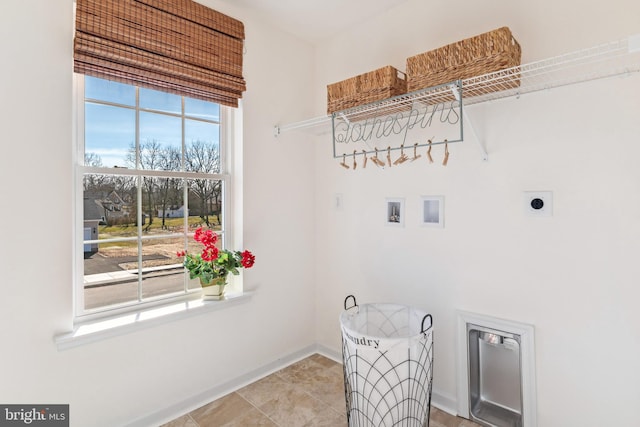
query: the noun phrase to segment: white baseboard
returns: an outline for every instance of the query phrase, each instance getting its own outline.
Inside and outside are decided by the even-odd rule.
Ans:
[[[278,359],[259,368],[250,371],[234,379],[211,388],[203,392],[177,402],[159,411],[152,413],[128,423],[123,427],[148,427],[161,425],[184,415],[204,405],[239,389],[296,362],[316,353],[320,354],[342,364],[342,353],[320,344],[314,344]],[[456,415],[456,399],[452,396],[432,389],[432,405],[452,415]]]
[[[289,365],[316,353],[322,354],[330,358],[335,359],[332,351],[322,346],[316,345],[312,345],[278,359],[259,368],[250,371],[234,379],[211,388],[203,392],[177,402],[161,410],[137,419],[125,425],[124,427],[149,427],[161,425],[184,415],[204,405],[239,389],[271,374]]]
[[[455,397],[449,394],[438,391],[439,390],[432,389],[431,404],[435,407],[454,416],[457,416],[457,401]]]
[[[320,354],[341,364],[343,363],[342,355],[341,351],[332,349],[320,344],[315,344],[315,352]]]

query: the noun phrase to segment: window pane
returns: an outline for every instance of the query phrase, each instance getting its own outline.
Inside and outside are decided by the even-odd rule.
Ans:
[[[211,228],[216,231],[221,231],[223,206],[222,205],[223,182],[219,180],[199,179],[188,179],[189,193],[189,212],[191,216],[190,221],[191,224]]]
[[[188,145],[197,142],[204,144],[212,150],[219,152],[220,150],[220,126],[217,124],[186,119],[185,122],[185,140]]]
[[[84,283],[85,309],[91,309],[138,300],[138,280],[137,275],[138,249],[136,240],[114,241],[103,243],[87,242],[99,240],[129,238],[137,236],[136,214],[136,194],[135,178],[126,176],[117,176],[89,174],[83,178],[84,230]]]
[[[142,210],[145,215],[145,223],[142,230],[148,235],[153,234],[184,233],[184,217],[185,213],[183,184],[184,182],[183,178],[160,177],[152,177],[146,176],[142,178]]]
[[[85,98],[106,101],[131,106],[135,106],[135,87],[130,85],[102,79],[88,76],[84,76],[85,92]]]
[[[134,302],[138,300],[138,280],[137,271],[138,265],[137,261],[138,255],[137,243],[133,241],[113,242],[97,245],[95,252],[84,252],[84,285],[85,309],[92,309],[129,302]]]
[[[185,98],[185,115],[198,118],[220,122],[220,108],[219,104],[201,100],[190,98]]]
[[[83,179],[83,218],[85,223],[84,228],[100,226],[91,232],[96,234],[85,240],[91,240],[111,238],[131,237],[137,235],[136,220],[136,195],[135,178],[124,176],[114,176],[94,174],[86,174]]]
[[[89,166],[120,167],[133,166],[128,160],[130,151],[135,142],[135,111],[130,109],[97,104],[87,102],[85,106],[85,165]]]
[[[183,188],[183,179],[179,178],[160,177],[156,179],[156,212],[158,220],[160,223],[160,228],[166,232],[184,232],[184,223],[185,209],[183,197],[184,193]]]
[[[140,168],[152,170],[180,170],[180,162],[182,146],[182,127],[180,118],[153,113],[140,112]]]
[[[139,95],[140,108],[147,109],[151,109],[176,114],[182,114],[181,97],[178,95],[168,93],[150,89],[140,88]]]
[[[141,177],[142,197],[141,203],[142,207],[142,215],[144,218],[143,228],[144,232],[148,232],[153,227],[157,227],[157,224],[154,225],[154,219],[156,215],[157,195],[156,191],[158,179],[157,177]]]
[[[143,270],[142,293],[143,299],[162,295],[184,291],[184,283],[185,277],[182,263],[182,259],[177,256],[178,251],[184,250],[185,239],[184,235],[176,238],[149,239],[142,242],[143,254]]]
[[[187,171],[205,173],[220,173],[221,169],[221,162],[219,148],[218,144],[209,144],[205,142],[196,140],[186,144],[185,159],[185,167]]]

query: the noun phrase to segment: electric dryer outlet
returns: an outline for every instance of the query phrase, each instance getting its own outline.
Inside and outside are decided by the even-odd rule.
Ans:
[[[553,195],[551,191],[525,191],[523,200],[525,213],[529,216],[540,217],[551,217],[553,214]]]

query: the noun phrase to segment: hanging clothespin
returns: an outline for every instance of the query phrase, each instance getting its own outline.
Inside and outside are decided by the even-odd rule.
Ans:
[[[411,161],[415,161],[417,159],[421,157],[421,155],[416,153],[418,152],[417,151],[418,143],[415,143],[414,145],[414,149],[413,158],[412,156]]]
[[[371,159],[376,165],[380,167],[380,166],[384,166],[384,162],[381,161],[378,157],[378,149],[376,148],[374,148],[375,152],[375,157],[372,157]]]
[[[351,168],[346,164],[346,154],[343,154],[343,159],[341,163],[339,164],[342,166],[347,169]]]
[[[443,166],[447,166],[448,161],[449,157],[448,144],[446,139],[444,140],[445,144],[445,151],[444,158],[442,164]]]
[[[431,154],[432,144],[432,140],[430,139],[429,138],[428,143],[427,157],[429,161],[429,163],[433,163],[434,162],[432,157]]]
[[[387,162],[389,167],[393,166],[392,165],[390,152],[392,147],[388,146],[387,153]]]
[[[384,167],[385,163],[383,161],[378,158],[378,149],[376,149],[376,164],[381,167]]]
[[[356,155],[356,150],[354,150],[353,153],[353,169],[355,170],[357,168]]]
[[[368,157],[367,159],[367,154],[366,150],[362,150],[364,158],[363,164],[363,168],[366,168],[367,161]]]
[[[404,147],[403,143],[401,146],[401,154],[399,158],[395,160],[393,164],[396,165],[398,165],[404,163],[408,158],[404,153],[403,149]]]

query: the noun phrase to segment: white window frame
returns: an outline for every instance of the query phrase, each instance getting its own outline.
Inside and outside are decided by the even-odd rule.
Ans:
[[[140,277],[138,284],[138,301],[129,302],[97,309],[84,310],[84,264],[83,260],[84,248],[83,175],[88,172],[133,176],[165,176],[169,175],[184,178],[203,178],[223,181],[222,203],[223,209],[222,214],[223,246],[234,250],[242,248],[242,230],[238,227],[241,223],[242,202],[241,161],[242,121],[241,104],[237,109],[220,105],[220,159],[221,171],[217,174],[204,174],[189,172],[169,172],[137,169],[95,168],[84,165],[84,133],[85,118],[84,75],[74,73],[74,115],[75,119],[73,153],[73,192],[74,196],[73,207],[74,252],[73,257],[73,289],[74,323],[81,323],[87,321],[147,310],[151,307],[201,298],[199,289],[187,289],[188,274],[185,274],[184,291],[179,294],[171,294],[140,300]],[[242,275],[231,276],[226,294],[241,295],[243,291]],[[137,104],[135,110],[142,111]],[[136,128],[140,124],[136,120]]]

